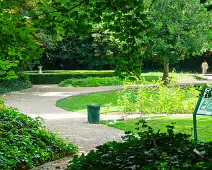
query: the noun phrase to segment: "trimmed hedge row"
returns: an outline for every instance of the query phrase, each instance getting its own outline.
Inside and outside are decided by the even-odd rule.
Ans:
[[[78,79],[74,78],[71,79],[67,79],[59,83],[59,86],[64,87],[90,87],[107,86],[114,86],[123,85],[124,83],[124,81],[123,80],[118,78],[119,77],[87,77],[89,78],[80,79],[82,78]]]
[[[35,73],[24,73],[28,75],[32,84],[59,84],[60,82],[66,80],[64,79],[79,78],[96,77],[110,77],[114,76],[114,72],[86,72],[82,73],[78,72],[75,72],[71,73],[45,73],[41,74]]]

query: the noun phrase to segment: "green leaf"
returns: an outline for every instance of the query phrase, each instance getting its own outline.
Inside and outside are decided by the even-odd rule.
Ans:
[[[202,4],[206,2],[208,0],[200,0],[201,5]]]
[[[0,70],[0,75],[2,75],[6,74],[6,71]]]
[[[112,17],[110,16],[104,16],[103,21],[106,22],[111,22],[112,21]]]
[[[96,17],[95,19],[94,17],[94,22],[98,23],[101,22],[101,17]]]

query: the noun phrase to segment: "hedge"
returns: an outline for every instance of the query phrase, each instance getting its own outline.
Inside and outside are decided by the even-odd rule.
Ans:
[[[87,77],[89,78],[78,79],[74,78],[70,79],[67,79],[59,83],[59,86],[62,87],[90,87],[107,86],[114,86],[123,85],[124,83],[125,82],[121,79],[117,77]]]
[[[71,73],[45,73],[41,74],[35,73],[24,73],[28,75],[32,84],[59,84],[60,82],[66,80],[64,79],[79,78],[96,77],[110,77],[114,76],[114,72],[81,72],[83,73],[78,72],[75,72]]]
[[[23,75],[18,75],[19,77],[18,79],[2,80],[0,80],[0,94],[3,94],[11,92],[23,90],[29,88],[33,87],[32,86],[27,75],[25,75],[21,74]]]

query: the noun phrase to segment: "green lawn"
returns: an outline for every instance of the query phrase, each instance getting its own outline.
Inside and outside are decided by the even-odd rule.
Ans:
[[[169,116],[152,116],[152,120],[147,120],[149,126],[150,125],[153,129],[158,130],[165,131],[166,129],[166,125],[171,125],[172,122],[176,122],[175,129],[176,132],[181,132],[191,134],[193,139],[193,129],[192,131],[193,125],[193,120],[192,115],[181,115],[177,116],[175,115],[171,115]],[[198,137],[199,140],[204,141],[212,141],[212,116],[197,116]],[[113,127],[126,131],[131,131],[134,133],[139,133],[137,132],[139,131],[134,129],[138,126],[134,124],[140,119],[127,119],[129,120],[121,121],[115,121],[117,122],[111,121],[101,121],[101,123]]]
[[[73,96],[59,100],[56,102],[56,106],[69,111],[83,113],[87,113],[87,109],[86,104],[102,104],[101,111],[101,113],[105,113],[109,111],[112,112],[117,111],[117,103],[118,97],[116,93],[116,91],[110,91],[108,92],[96,92],[87,94],[83,94],[78,96]],[[109,110],[108,111],[108,106],[110,106]]]

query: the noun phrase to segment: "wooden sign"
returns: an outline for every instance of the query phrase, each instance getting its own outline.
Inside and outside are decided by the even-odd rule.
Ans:
[[[198,140],[197,135],[197,126],[196,115],[211,116],[212,116],[212,88],[205,88],[201,96],[198,101],[196,108],[193,115],[193,119],[194,133],[194,140],[196,141]]]

